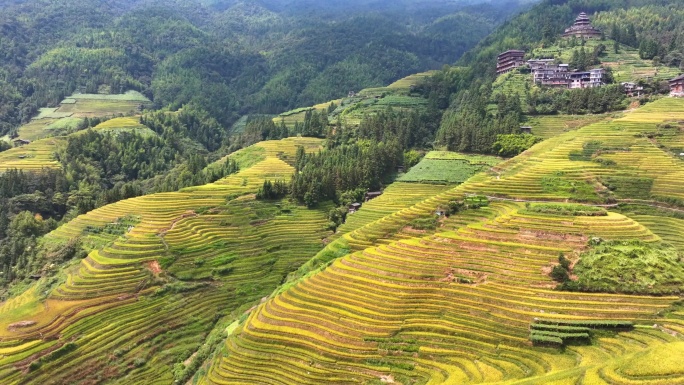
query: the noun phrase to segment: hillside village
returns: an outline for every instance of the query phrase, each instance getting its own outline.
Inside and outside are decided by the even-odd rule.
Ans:
[[[574,68],[568,63],[562,63],[558,57],[533,57],[526,60],[527,52],[520,50],[509,50],[497,55],[496,74],[501,75],[516,71],[531,72],[531,80],[534,85],[552,88],[567,89],[581,89],[602,87],[612,80],[608,75],[610,67],[600,63],[584,70]],[[587,13],[581,12],[575,20],[574,24],[564,30],[562,38],[567,40],[571,39],[573,47],[579,39],[583,54],[585,43],[589,40],[605,40],[605,35],[601,30],[593,26]],[[625,81],[620,83],[625,94],[629,96],[642,96],[645,88],[634,81]],[[684,74],[668,81],[671,96],[683,96]],[[606,49],[605,45],[599,45],[599,55]],[[615,42],[616,52],[619,46]]]

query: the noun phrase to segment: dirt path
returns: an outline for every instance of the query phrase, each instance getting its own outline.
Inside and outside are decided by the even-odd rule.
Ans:
[[[562,201],[544,200],[531,200],[516,198],[507,198],[494,196],[482,195],[478,194],[466,193],[465,195],[469,197],[480,196],[485,196],[488,200],[493,201],[505,201],[525,203],[567,203]],[[610,204],[593,204],[577,203],[587,206],[597,207],[610,208],[617,207],[620,203]]]
[[[576,203],[586,206],[606,208],[612,208],[619,207],[620,203],[625,203],[637,205],[647,206],[664,210],[672,211],[684,214],[684,209],[671,206],[660,202],[654,201],[630,199],[617,199],[618,203],[608,204],[596,204]],[[561,201],[545,200],[529,200],[517,198],[508,198],[468,193],[464,195],[469,197],[478,196],[483,196],[492,201],[504,201],[526,203],[565,203]]]
[[[156,235],[159,236],[163,243],[166,251],[168,251],[169,247],[167,242],[165,240],[165,235],[170,231],[174,229],[177,223],[184,219],[193,217],[197,217],[199,215],[194,211],[191,210],[186,212],[177,218],[172,221],[170,226],[162,230]]]

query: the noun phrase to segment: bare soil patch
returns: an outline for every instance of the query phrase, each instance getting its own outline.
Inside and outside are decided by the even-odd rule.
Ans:
[[[27,321],[22,321],[14,323],[8,325],[8,330],[13,331],[17,329],[29,327],[34,325],[38,323],[35,321],[29,320],[25,320]]]
[[[162,269],[157,260],[146,263],[147,268],[151,271],[156,275],[160,274],[162,271]]]

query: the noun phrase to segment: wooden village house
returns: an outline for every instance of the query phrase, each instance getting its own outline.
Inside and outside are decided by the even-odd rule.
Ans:
[[[668,81],[670,89],[670,96],[677,97],[684,97],[684,75],[680,75],[680,76]]]
[[[512,70],[521,66],[524,64],[524,59],[525,51],[517,50],[509,50],[498,55],[497,60],[497,75],[500,75],[512,71]]]
[[[367,202],[377,197],[383,194],[382,193],[381,191],[376,191],[374,192],[367,192],[365,195],[365,201]]]
[[[644,88],[640,86],[633,82],[622,82],[621,85],[623,88],[626,95],[631,97],[636,96],[641,96],[643,92]]]

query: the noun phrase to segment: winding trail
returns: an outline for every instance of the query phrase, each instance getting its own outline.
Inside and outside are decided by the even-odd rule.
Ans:
[[[647,206],[664,210],[672,211],[684,214],[684,209],[671,206],[660,202],[647,200],[625,199],[618,199],[617,203],[607,204],[593,204],[574,202],[572,203],[580,204],[586,206],[608,208],[612,208],[619,207],[620,204],[630,204]],[[563,201],[555,200],[531,200],[516,198],[509,198],[477,194],[470,193],[466,193],[465,196],[470,197],[479,196],[483,196],[492,201],[504,201],[526,203],[564,203]]]

